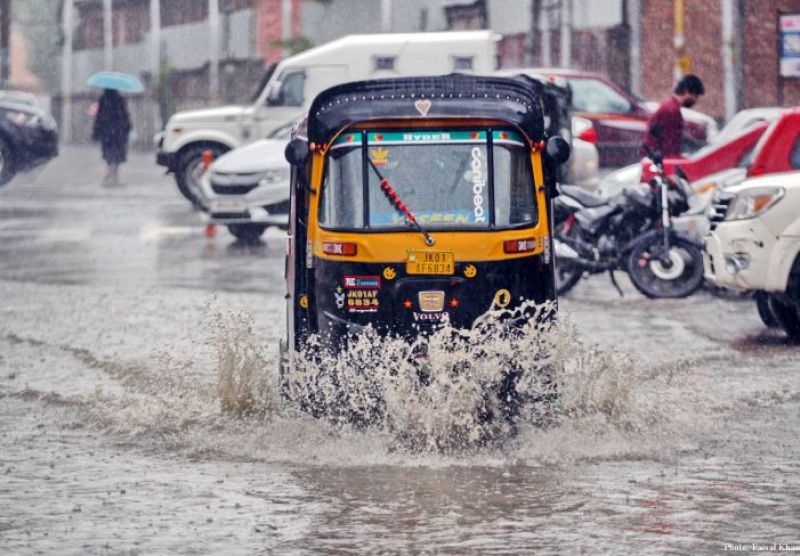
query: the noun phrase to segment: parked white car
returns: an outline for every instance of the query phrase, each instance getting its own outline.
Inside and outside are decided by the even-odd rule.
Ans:
[[[290,187],[289,182],[290,168],[283,155],[293,124],[289,123],[271,132],[269,137],[230,151],[214,161],[201,179],[201,190],[202,194],[201,217],[205,222],[226,226],[233,235],[243,242],[255,242],[269,226],[286,227],[288,222]]]
[[[800,172],[789,172],[750,179],[716,194],[709,211],[711,231],[705,239],[705,277],[717,286],[735,290],[755,292],[760,316],[766,325],[783,327],[791,338],[800,340]]]

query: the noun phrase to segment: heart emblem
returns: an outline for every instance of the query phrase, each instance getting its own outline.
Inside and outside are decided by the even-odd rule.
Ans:
[[[432,105],[431,101],[427,99],[421,99],[416,101],[414,105],[418,112],[424,117],[426,117]]]

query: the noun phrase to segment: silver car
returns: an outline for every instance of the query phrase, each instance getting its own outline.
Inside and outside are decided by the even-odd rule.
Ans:
[[[284,157],[284,150],[289,139],[294,121],[276,129],[266,138],[233,150],[215,160],[201,178],[203,201],[201,216],[207,223],[225,225],[236,238],[245,242],[256,242],[269,225],[286,228],[288,222],[289,202],[289,178],[290,168]]]

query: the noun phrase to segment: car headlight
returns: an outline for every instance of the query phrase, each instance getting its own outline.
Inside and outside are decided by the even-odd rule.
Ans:
[[[7,119],[18,126],[22,126],[33,127],[39,124],[40,119],[38,115],[26,112],[11,111],[7,111],[6,114]]]
[[[289,176],[289,168],[282,168],[280,169],[270,170],[264,173],[259,183],[265,184],[269,184],[287,180]]]
[[[780,187],[763,187],[742,191],[735,196],[729,205],[725,219],[728,220],[740,220],[753,218],[763,213],[782,199],[785,193],[784,189]]]

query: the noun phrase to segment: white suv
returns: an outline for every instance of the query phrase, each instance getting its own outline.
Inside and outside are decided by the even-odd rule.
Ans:
[[[705,275],[708,280],[718,286],[741,291],[754,291],[762,320],[769,326],[782,326],[793,339],[800,340],[800,171],[780,174],[773,174],[748,180],[715,194],[709,213],[711,232],[705,239]]]

